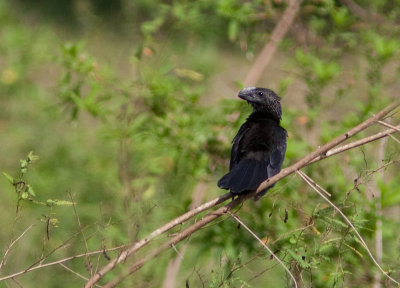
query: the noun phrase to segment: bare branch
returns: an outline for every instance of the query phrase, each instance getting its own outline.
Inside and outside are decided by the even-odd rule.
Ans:
[[[392,135],[387,135],[390,137],[396,142],[399,144],[400,144],[400,140],[396,138],[396,137]]]
[[[310,177],[308,176],[303,172],[299,170],[297,172],[306,183],[308,184],[327,202],[339,213],[352,229],[355,233],[357,237],[360,241],[367,252],[371,259],[381,272],[390,280],[398,285],[400,285],[400,283],[398,282],[394,279],[385,271],[383,269],[374,257],[371,252],[366,243],[355,227],[345,214],[318,189],[319,188],[312,183],[314,182],[309,181]]]
[[[265,189],[280,180],[284,178],[307,165],[312,162],[315,158],[320,157],[320,159],[327,158],[326,153],[330,150],[351,137],[364,130],[375,123],[386,115],[390,112],[397,108],[400,104],[400,100],[397,100],[376,114],[365,121],[354,127],[345,133],[339,136],[308,155],[299,161],[287,168],[282,170],[281,172],[261,183],[256,192],[256,196],[262,192]]]
[[[320,160],[326,158],[326,152],[358,133],[364,130],[375,123],[400,105],[400,100],[397,100],[376,114],[360,124],[311,153],[299,161],[272,177],[261,183],[257,190],[253,193],[245,194],[213,212],[208,213],[199,221],[193,224],[159,247],[158,249],[154,250],[143,258],[134,263],[125,273],[121,273],[111,281],[105,287],[115,287],[122,279],[138,270],[149,260],[158,255],[164,250],[186,238],[207,224],[225,214],[230,210],[256,194],[256,195],[273,184],[312,162],[316,158],[321,156]],[[116,265],[128,257],[133,252],[124,251],[120,256],[105,266],[88,281],[85,285],[86,288],[91,287],[108,272],[115,268]],[[206,205],[210,208],[216,206],[211,203],[221,203],[221,198],[227,200],[231,195],[228,193],[201,206]],[[133,251],[139,250],[135,247],[138,245],[143,246],[149,242],[146,238],[131,245]],[[197,215],[191,212],[197,209],[197,208],[173,220],[169,223],[176,223],[177,219],[185,215],[186,220],[189,215]],[[160,234],[159,228],[149,235]],[[167,229],[166,225],[164,225],[162,230]]]
[[[77,272],[73,270],[64,264],[63,263],[59,263],[60,267],[61,266],[68,271],[74,274],[78,277],[87,281],[88,279],[89,278],[85,277]],[[101,287],[101,286],[96,284],[96,287]]]
[[[295,277],[293,275],[283,262],[277,257],[274,253],[258,236],[242,221],[241,221],[239,217],[229,212],[227,213],[232,217],[242,226],[262,245],[271,255],[271,256],[275,258],[279,263],[286,271],[290,276],[291,277],[296,288],[298,287]]]
[[[378,122],[378,123],[389,128],[396,130],[396,131],[400,132],[400,128],[399,126],[397,127],[383,121],[380,120],[376,122]]]
[[[187,247],[187,243],[178,251],[174,244],[173,247],[177,253],[177,256],[169,261],[167,270],[165,274],[166,275],[162,286],[164,288],[172,288],[176,287],[176,279]],[[205,182],[201,181],[196,186],[192,194],[192,202],[189,209],[193,209],[197,206],[200,205],[206,191],[207,186]]]
[[[265,68],[269,63],[276,50],[278,45],[283,38],[287,32],[293,21],[298,11],[300,6],[301,0],[290,0],[287,8],[282,16],[281,20],[276,26],[273,32],[270,40],[265,46],[255,61],[249,72],[246,77],[244,83],[245,86],[253,86],[256,84]]]
[[[6,263],[8,255],[11,251],[12,247],[30,230],[34,225],[32,224],[25,229],[21,235],[11,242],[4,254],[2,261],[0,263],[0,271]]]
[[[332,156],[343,152],[363,145],[388,136],[400,130],[400,126],[393,126],[393,128],[380,132],[375,134],[356,141],[354,141],[336,148],[330,150],[324,155],[319,156],[314,159],[311,163],[313,163],[322,159],[326,157]]]
[[[174,219],[161,227],[152,232],[149,236],[139,241],[132,244],[116,258],[111,261],[92,277],[88,283],[86,283],[85,287],[91,287],[95,283],[106,273],[110,271],[115,268],[118,264],[122,262],[133,253],[149,243],[153,239],[158,236],[166,232],[176,226],[184,222],[198,214],[215,206],[222,203],[232,197],[230,193],[225,194],[212,200],[197,207]]]
[[[116,276],[113,280],[106,284],[103,288],[107,288],[114,287],[122,280],[129,275],[135,272],[141,268],[147,261],[159,255],[161,252],[184,239],[188,237],[209,223],[223,215],[224,215],[229,211],[251,197],[251,194],[246,194],[221,207],[220,208],[205,215],[202,219],[198,221],[179,233],[174,237],[170,240],[162,245],[161,246],[144,257],[131,265],[131,266],[127,271],[120,274]],[[90,286],[84,286],[87,287],[92,287]],[[102,277],[103,275],[99,275]]]
[[[69,193],[70,198],[73,205],[73,210],[77,220],[79,230],[83,238],[85,244],[86,252],[89,252],[88,244],[86,238],[84,231],[83,232],[82,227],[79,216],[77,212],[74,200],[71,193]],[[93,274],[93,272],[91,260],[89,256],[86,257],[87,263],[87,264],[89,267],[91,277]]]
[[[376,203],[375,201],[376,209],[376,214],[377,218],[376,219],[375,250],[377,263],[382,264],[383,247],[383,241],[382,220],[383,212],[381,203],[382,199],[382,195],[381,190],[378,185],[375,178],[374,185],[375,195]],[[385,153],[387,141],[387,138],[384,138],[380,143],[378,151],[377,156],[378,163],[383,163],[385,157]],[[373,288],[381,288],[381,274],[377,270],[375,274],[374,284]],[[382,177],[384,176],[383,169],[377,174]],[[379,121],[377,123],[383,123],[385,122]]]
[[[103,249],[89,252],[87,252],[77,255],[71,256],[66,258],[51,262],[46,263],[42,263],[42,261],[39,262],[39,264],[30,267],[24,270],[6,276],[0,277],[0,281],[2,281],[13,278],[32,271],[43,268],[60,264],[60,263],[64,263],[78,258],[87,257],[88,255],[103,254],[101,253],[112,251],[119,250],[126,247],[126,245],[122,245],[120,246],[107,249]]]

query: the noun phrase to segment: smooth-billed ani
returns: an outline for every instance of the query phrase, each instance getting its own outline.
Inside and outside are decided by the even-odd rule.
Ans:
[[[256,190],[261,183],[265,180],[280,172],[285,155],[287,132],[280,126],[281,112],[280,98],[271,89],[252,87],[248,87],[239,92],[238,97],[248,102],[253,107],[253,111],[239,130],[238,134],[234,137],[231,154],[230,167],[230,172],[225,175],[219,180],[218,185],[220,188],[229,190],[234,195],[245,193]],[[271,187],[270,186],[257,196],[256,200],[263,196]]]

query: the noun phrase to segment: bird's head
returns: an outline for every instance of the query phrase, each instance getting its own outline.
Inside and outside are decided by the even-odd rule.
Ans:
[[[264,113],[269,114],[269,116],[280,122],[282,113],[281,110],[280,97],[276,93],[269,89],[265,88],[252,87],[248,87],[243,89],[239,92],[238,97],[246,101],[253,106],[254,112],[260,112]]]

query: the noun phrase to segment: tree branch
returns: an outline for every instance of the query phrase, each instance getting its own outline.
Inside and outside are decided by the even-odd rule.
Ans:
[[[248,227],[239,217],[229,212],[227,213],[233,218],[242,226],[269,252],[273,258],[275,258],[279,263],[286,271],[289,274],[293,281],[295,287],[297,288],[298,286],[295,278],[288,268],[285,265],[265,243]]]
[[[112,270],[120,263],[122,262],[133,253],[149,243],[153,239],[158,236],[168,231],[174,227],[182,223],[200,213],[226,201],[231,197],[231,193],[227,193],[223,195],[199,206],[172,220],[166,224],[152,232],[149,236],[143,239],[138,242],[133,243],[116,258],[111,261],[92,277],[90,279],[85,285],[85,287],[92,287],[95,282],[96,284],[98,280],[103,277],[103,275]]]
[[[245,86],[253,86],[256,84],[265,68],[269,63],[276,50],[278,45],[283,38],[287,32],[293,21],[299,9],[302,0],[290,0],[289,4],[282,17],[279,23],[275,27],[270,40],[258,56],[246,77],[244,83]]]
[[[32,224],[23,231],[23,233],[10,243],[7,249],[4,254],[2,261],[0,263],[0,271],[6,263],[8,255],[11,251],[13,246],[35,225]]]
[[[181,248],[179,252],[177,251],[176,257],[170,260],[165,275],[166,275],[162,286],[164,288],[172,288],[176,287],[176,279],[187,247],[189,243],[185,243],[185,245]],[[200,205],[203,199],[207,186],[205,182],[201,181],[196,186],[192,194],[192,202],[190,206],[191,210],[195,208],[196,206]]]
[[[72,256],[58,260],[51,262],[46,263],[42,263],[42,261],[39,262],[39,264],[32,266],[26,269],[6,276],[0,277],[0,281],[5,281],[3,280],[11,279],[26,273],[39,269],[64,263],[78,258],[86,257],[90,255],[100,254],[106,252],[118,250],[123,248],[127,246],[123,245],[122,245],[121,246],[105,249],[94,251],[87,252],[77,255]]]
[[[272,177],[261,183],[256,192],[247,194],[240,197],[214,211],[207,214],[199,221],[190,226],[183,231],[179,232],[176,236],[133,264],[127,271],[120,274],[111,281],[104,287],[113,287],[119,283],[122,279],[138,270],[149,260],[158,255],[164,250],[188,237],[193,233],[219,217],[225,214],[229,211],[254,195],[256,197],[261,191],[298,170],[313,162],[315,158],[323,159],[327,157],[326,153],[331,149],[358,133],[364,130],[375,123],[400,105],[400,100],[397,100],[370,118],[311,153],[299,161]],[[101,278],[110,271],[119,263],[124,260],[135,251],[149,242],[148,238],[153,238],[163,233],[162,231],[167,231],[168,226],[175,226],[179,224],[179,219],[183,218],[186,220],[197,214],[196,209],[203,211],[225,201],[230,198],[230,194],[228,193],[222,196],[200,206],[171,221],[171,222],[156,230],[148,237],[130,246],[130,250],[124,251],[121,255],[105,266],[86,283],[85,288],[92,287]]]
[[[400,285],[400,283],[394,279],[385,271],[383,269],[372,254],[368,246],[361,235],[359,233],[355,227],[345,214],[319,190],[317,186],[313,182],[315,181],[310,181],[310,178],[305,174],[301,171],[300,170],[296,171],[307,184],[311,187],[327,202],[340,214],[345,221],[351,228],[354,232],[371,259],[381,272],[390,280],[398,285]]]
[[[397,108],[400,104],[400,100],[397,100],[376,114],[365,121],[354,127],[347,132],[339,136],[328,143],[322,146],[299,161],[288,168],[284,169],[279,173],[272,177],[261,183],[256,192],[256,197],[262,191],[273,184],[307,165],[314,160],[314,158],[320,157],[320,159],[327,158],[326,153],[331,149],[358,133],[364,130],[370,126],[376,123],[380,120],[386,115],[390,112]]]
[[[356,141],[354,141],[336,148],[330,150],[324,155],[319,156],[314,159],[311,163],[317,162],[318,161],[324,158],[332,156],[343,152],[363,145],[374,141],[391,135],[392,134],[396,132],[400,132],[400,126],[391,126],[394,128],[389,129],[361,139]]]
[[[102,287],[107,288],[114,287],[122,280],[126,277],[138,270],[149,260],[157,256],[164,250],[168,248],[186,238],[206,225],[216,219],[225,214],[232,209],[251,197],[251,194],[246,194],[221,207],[215,211],[211,212],[206,215],[199,221],[193,224],[178,234],[170,240],[162,245],[161,246],[133,264],[126,272],[120,273],[111,281]],[[88,286],[89,281],[84,287],[92,287]],[[96,282],[90,284],[92,285],[96,283]]]

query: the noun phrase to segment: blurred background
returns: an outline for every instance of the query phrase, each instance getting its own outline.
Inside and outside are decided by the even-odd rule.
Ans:
[[[225,193],[215,183],[228,169],[232,139],[252,108],[236,97],[258,54],[269,41],[289,2],[282,0],[180,0],[172,1],[150,0],[39,0],[0,0],[0,172],[0,220],[0,278],[25,269],[43,259],[48,262],[91,251],[114,248],[143,238],[156,228],[193,207]],[[294,20],[256,85],[274,89],[282,99],[283,114],[282,125],[289,133],[285,167],[374,114],[400,96],[400,0],[303,0]],[[288,265],[302,287],[396,287],[380,274],[347,224],[308,186],[295,174],[281,181],[259,202],[248,201],[234,212]],[[400,201],[399,148],[398,136],[366,145],[311,165],[302,170],[332,195],[331,200],[343,210],[364,237],[373,253],[395,280],[400,278],[399,205]],[[152,260],[133,276],[121,283],[120,287],[290,287],[288,275],[246,231],[227,216],[195,234],[176,247],[183,259],[173,249]],[[74,260],[37,270],[0,282],[1,287],[81,287],[89,276],[119,254],[116,250]],[[164,234],[133,258],[138,259],[170,237]],[[375,125],[353,139],[359,139],[387,128]],[[387,121],[396,126],[400,120],[399,113],[393,113]],[[104,284],[122,270],[117,269],[103,279]],[[189,221],[170,232],[174,233],[189,225]]]

